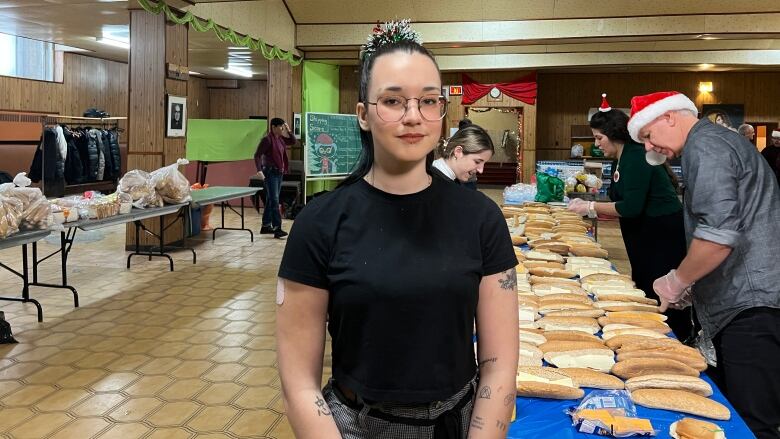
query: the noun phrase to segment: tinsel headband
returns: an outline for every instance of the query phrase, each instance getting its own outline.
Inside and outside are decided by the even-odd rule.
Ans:
[[[420,34],[411,28],[409,19],[386,22],[382,24],[378,23],[374,28],[371,35],[367,38],[367,42],[361,47],[360,58],[362,60],[367,56],[369,56],[376,52],[379,48],[385,45],[406,41],[422,44]]]

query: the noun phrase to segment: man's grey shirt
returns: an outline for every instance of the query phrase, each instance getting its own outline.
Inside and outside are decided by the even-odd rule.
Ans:
[[[694,125],[687,138],[682,155],[682,166],[686,189],[684,195],[685,227],[689,246],[693,237],[731,247],[732,251],[726,260],[712,272],[698,281],[693,288],[694,305],[706,337],[712,338],[740,312],[753,307],[767,307],[780,308],[780,189],[771,169],[755,147],[737,133],[703,118]]]

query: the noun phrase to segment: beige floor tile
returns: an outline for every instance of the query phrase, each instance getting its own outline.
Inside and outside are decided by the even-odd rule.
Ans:
[[[130,355],[124,355],[118,359],[112,362],[105,366],[106,369],[110,371],[131,371],[151,360],[151,357],[145,355],[139,354],[134,354]]]
[[[93,437],[111,425],[109,422],[101,418],[82,418],[76,420],[68,425],[63,429],[54,434],[50,439],[83,439]]]
[[[54,384],[63,378],[75,372],[75,369],[68,366],[48,366],[26,377],[24,382],[32,384]]]
[[[135,439],[140,438],[152,430],[150,427],[139,423],[130,423],[126,424],[115,424],[106,432],[99,436],[100,439]]]
[[[140,421],[163,404],[163,402],[156,398],[150,398],[131,398],[113,410],[109,415],[111,418],[119,422],[127,422]]]
[[[239,407],[246,409],[271,408],[272,402],[277,395],[277,390],[270,387],[249,387],[235,400],[234,404]]]
[[[165,404],[153,414],[146,419],[146,422],[158,427],[181,426],[191,417],[202,408],[202,405],[187,401],[183,402],[173,402]]]
[[[16,438],[21,439],[39,439],[55,431],[73,419],[63,413],[44,413],[38,414],[22,423],[9,432]]]
[[[266,366],[272,366],[276,361],[276,352],[271,350],[262,350],[260,351],[253,351],[243,359],[240,361],[244,364],[255,367]]]
[[[225,404],[232,400],[243,388],[243,387],[231,382],[225,383],[216,383],[211,385],[199,394],[196,399],[206,404],[211,405]]]
[[[27,385],[20,388],[14,392],[7,395],[0,400],[4,406],[10,407],[29,406],[39,401],[56,391],[55,387],[48,385]]]
[[[214,382],[224,382],[233,380],[246,369],[244,366],[237,364],[219,364],[203,375],[202,377],[207,380]]]
[[[241,347],[234,347],[230,348],[222,348],[209,359],[218,363],[230,363],[239,362],[243,357],[247,355],[248,352],[249,351]]]
[[[124,389],[124,392],[132,396],[150,396],[154,395],[173,382],[173,379],[166,376],[147,375],[134,382],[133,384]]]
[[[0,398],[20,388],[23,385],[17,381],[13,381],[7,380],[9,381],[0,381]]]
[[[213,362],[204,360],[184,360],[177,367],[168,373],[168,375],[177,378],[194,378],[202,375],[216,365]]]
[[[26,420],[34,416],[35,414],[29,407],[20,407],[18,408],[0,408],[0,418],[3,422],[0,422],[0,434],[9,431]]]
[[[229,427],[229,431],[238,436],[247,437],[253,437],[262,436],[273,427],[281,416],[269,410],[263,409],[258,410],[249,410],[242,412],[238,419]]]
[[[198,393],[211,384],[209,382],[197,378],[193,379],[180,379],[176,381],[164,390],[159,393],[160,397],[168,401],[183,400],[191,399]]]
[[[118,372],[116,373],[112,373],[104,377],[90,386],[94,390],[100,392],[107,392],[118,391],[128,386],[141,378],[138,374],[130,372]]]
[[[91,396],[69,411],[76,416],[83,417],[96,416],[100,416],[104,415],[126,400],[126,397],[118,393],[102,393]]]
[[[166,374],[181,364],[183,362],[176,358],[157,358],[136,369],[139,373],[149,375]]]
[[[154,430],[152,434],[145,439],[185,439],[193,437],[195,435],[182,428],[159,428]]]
[[[58,381],[57,385],[63,388],[87,387],[92,384],[100,380],[109,373],[99,369],[80,369]]]
[[[280,422],[268,433],[269,437],[276,439],[296,439],[292,429],[286,416],[284,416]]]
[[[206,407],[199,413],[190,420],[187,424],[188,427],[196,431],[206,432],[215,431],[222,431],[226,425],[228,425],[239,412],[238,410],[228,406],[216,406],[214,407]]]
[[[276,369],[272,367],[250,367],[236,380],[249,386],[261,386],[270,384],[279,375]]]
[[[65,349],[67,350],[62,350],[50,356],[45,359],[46,364],[53,365],[67,365],[75,363],[81,360],[87,356],[91,353],[82,349]]]
[[[65,411],[92,395],[87,391],[83,389],[64,389],[62,390],[58,390],[35,404],[35,407],[39,410],[44,412],[51,411]]]

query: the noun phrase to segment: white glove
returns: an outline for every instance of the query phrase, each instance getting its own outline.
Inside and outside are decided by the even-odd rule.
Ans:
[[[683,281],[677,276],[676,271],[673,269],[666,275],[655,280],[653,284],[653,288],[661,300],[660,310],[663,312],[670,306],[675,309],[683,309],[687,300],[690,305],[690,288],[691,284]],[[683,297],[687,294],[688,297]]]
[[[568,203],[567,210],[574,212],[582,216],[587,216],[589,212],[589,202],[579,198],[574,198]]]

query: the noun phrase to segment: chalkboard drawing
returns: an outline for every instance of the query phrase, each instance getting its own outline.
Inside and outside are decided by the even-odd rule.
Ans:
[[[337,164],[336,155],[337,146],[331,137],[331,136],[325,133],[321,133],[316,137],[314,151],[314,157],[318,165],[319,163],[319,173],[324,174],[329,174],[336,173],[336,168]]]

